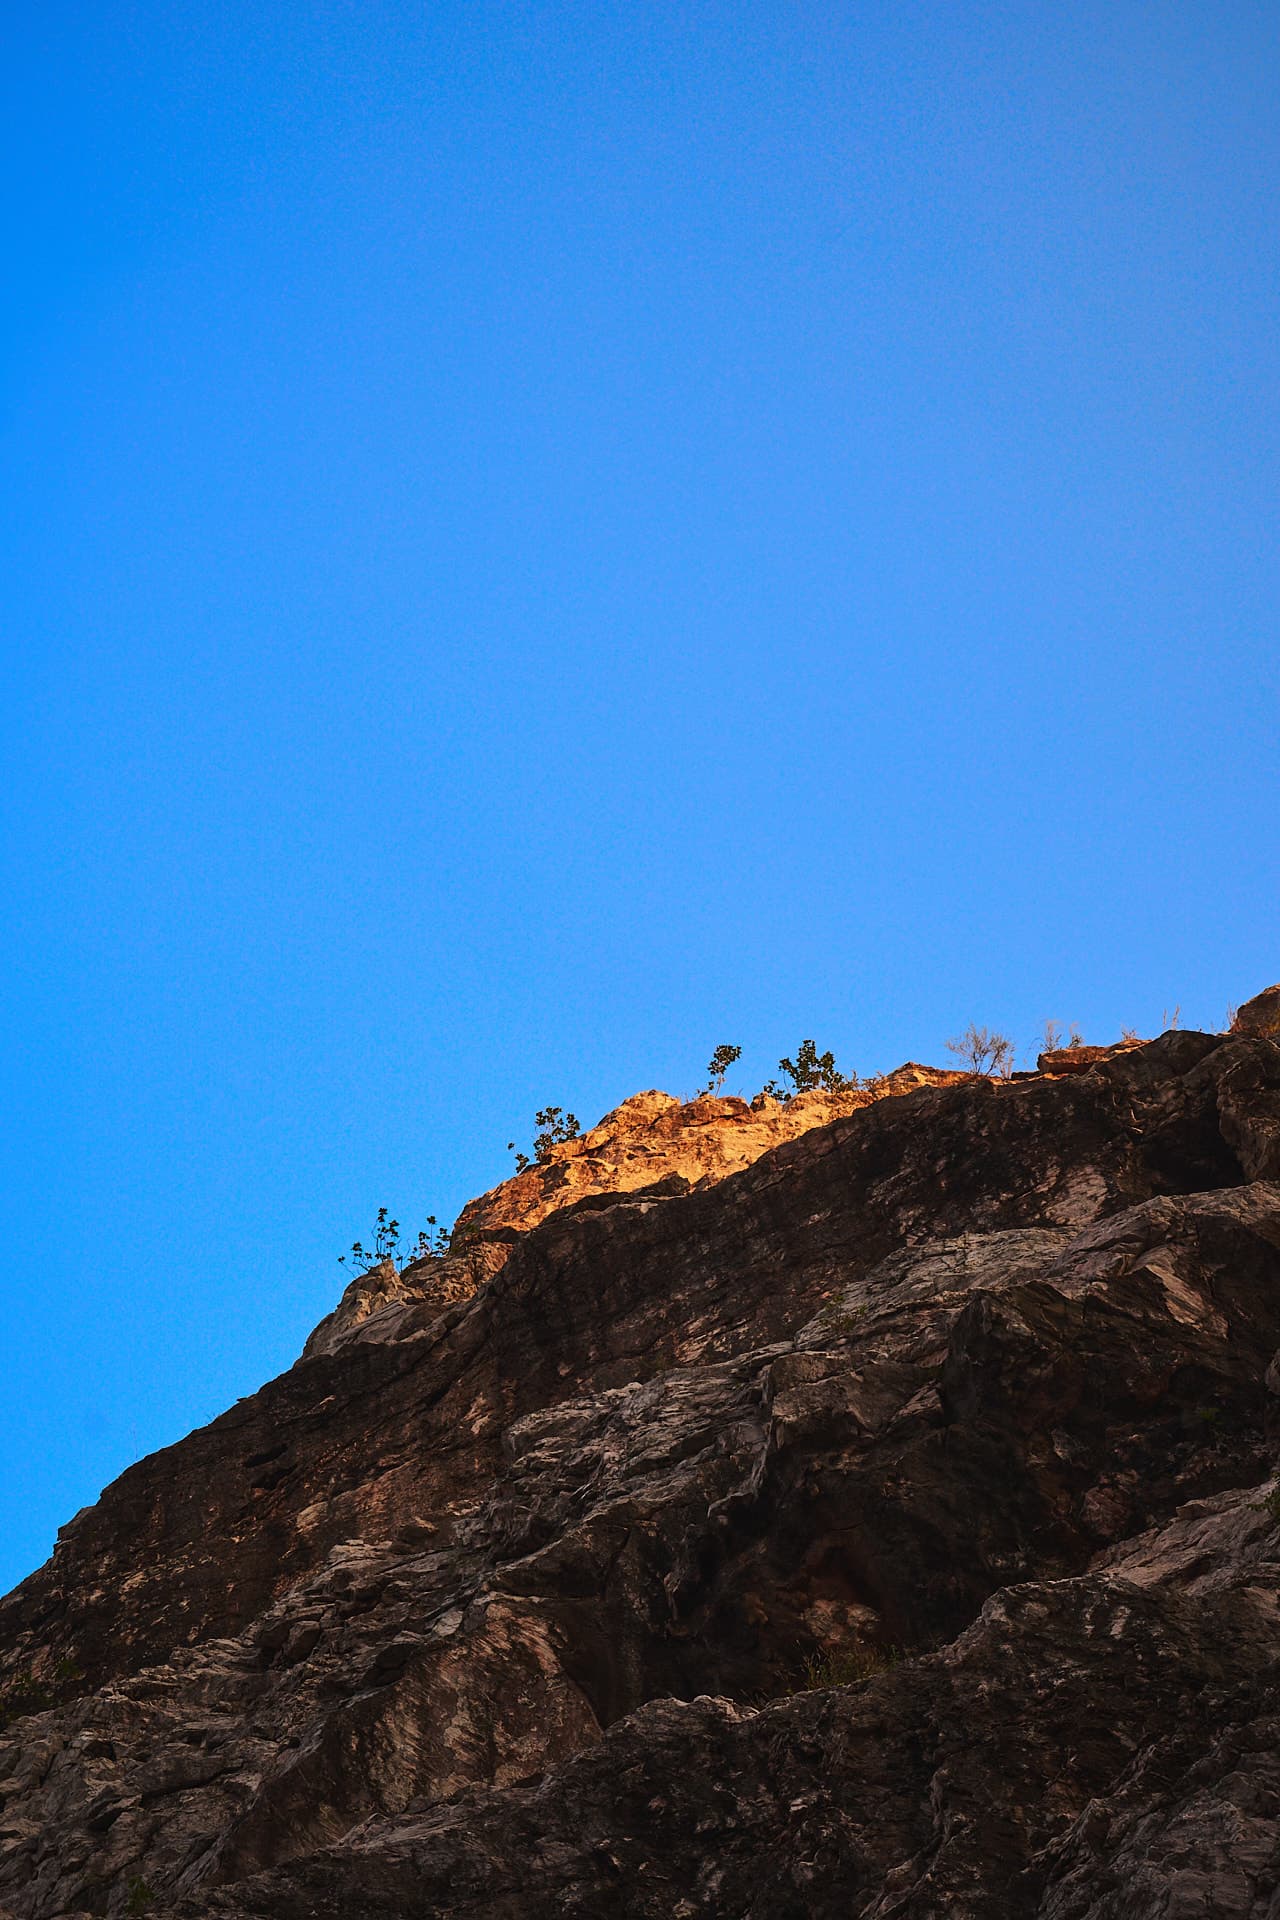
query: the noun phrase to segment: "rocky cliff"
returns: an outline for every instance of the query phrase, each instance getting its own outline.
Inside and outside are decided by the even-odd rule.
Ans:
[[[1246,1024],[1228,1036],[1179,1032],[1001,1083],[954,1076],[824,1112],[690,1111],[641,1095],[578,1145],[469,1208],[458,1268],[354,1290],[294,1369],[199,1433],[131,1469],[63,1532],[52,1560],[0,1605],[0,1913],[12,1920],[127,1913],[248,1920],[679,1916],[1103,1920],[1280,1915],[1280,1495],[1274,1475],[1280,1376],[1280,1041]]]
[[[762,1092],[749,1103],[740,1097],[703,1095],[685,1103],[657,1089],[636,1094],[611,1111],[588,1133],[550,1145],[541,1159],[467,1205],[458,1218],[447,1258],[413,1261],[400,1270],[389,1260],[354,1278],[336,1308],[310,1335],[304,1354],[334,1351],[352,1339],[379,1341],[398,1338],[411,1310],[425,1303],[435,1308],[468,1298],[497,1274],[515,1240],[557,1211],[609,1201],[623,1194],[669,1197],[703,1188],[752,1163],[768,1150],[815,1127],[921,1085],[955,1084],[967,1076],[910,1062],[871,1084],[803,1091],[785,1103]]]

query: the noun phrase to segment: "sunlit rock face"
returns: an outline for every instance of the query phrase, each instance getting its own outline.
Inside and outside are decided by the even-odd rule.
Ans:
[[[643,1095],[465,1211],[474,1259],[451,1299],[368,1275],[367,1307],[249,1401],[126,1474],[64,1531],[52,1561],[0,1605],[0,1915],[16,1920],[144,1912],[165,1920],[397,1920],[623,1916],[1147,1920],[1204,1914],[1275,1918],[1280,1871],[1280,1496],[1274,1476],[1280,1393],[1280,1042],[1184,1032],[1007,1082],[915,1071],[942,1082],[807,1110]]]
[[[445,1258],[413,1262],[398,1272],[390,1261],[353,1280],[336,1309],[310,1336],[307,1355],[334,1350],[353,1338],[376,1341],[397,1337],[411,1307],[441,1307],[470,1297],[500,1269],[514,1240],[555,1213],[647,1189],[666,1197],[699,1189],[749,1165],[780,1143],[873,1103],[919,1086],[954,1083],[965,1075],[909,1063],[870,1086],[806,1091],[784,1102],[760,1093],[749,1103],[740,1097],[706,1095],[684,1102],[655,1089],[631,1096],[587,1133],[551,1146],[541,1159],[467,1205],[456,1224],[452,1249]]]

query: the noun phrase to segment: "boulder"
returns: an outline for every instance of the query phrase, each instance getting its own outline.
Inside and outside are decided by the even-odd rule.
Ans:
[[[1236,1012],[1230,1029],[1233,1034],[1257,1037],[1280,1037],[1280,985],[1274,985],[1265,989],[1241,1005]]]

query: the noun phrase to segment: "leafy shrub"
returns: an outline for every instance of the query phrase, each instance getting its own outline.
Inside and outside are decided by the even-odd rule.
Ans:
[[[803,1092],[819,1089],[837,1091],[857,1085],[857,1076],[847,1077],[836,1068],[831,1050],[819,1055],[813,1039],[805,1039],[799,1047],[794,1061],[784,1057],[779,1063],[780,1070],[792,1083],[788,1089],[775,1080],[767,1083],[764,1091],[784,1103]]]
[[[892,1647],[861,1646],[810,1654],[803,1662],[803,1679],[796,1691],[816,1691],[854,1685],[878,1673],[890,1670],[900,1662],[902,1655],[899,1649]]]
[[[515,1153],[517,1172],[525,1172],[532,1164],[545,1162],[553,1146],[578,1137],[580,1126],[576,1116],[555,1106],[550,1106],[535,1113],[535,1126],[539,1129],[534,1138],[532,1156],[516,1150],[514,1141],[507,1142],[508,1150]]]

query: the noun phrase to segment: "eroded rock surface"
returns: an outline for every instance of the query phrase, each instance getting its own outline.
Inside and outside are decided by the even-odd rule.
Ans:
[[[0,1914],[21,1920],[143,1911],[170,1920],[391,1920],[570,1915],[1146,1920],[1280,1914],[1280,1485],[1280,1043],[1175,1032],[1058,1077],[952,1082],[855,1106],[716,1171],[646,1180],[619,1133],[559,1164],[615,1154],[620,1185],[550,1207],[542,1185],[468,1210],[505,1233],[502,1261],[468,1298],[386,1300],[364,1317],[382,1331],[313,1354],[209,1427],[131,1469],[64,1531],[52,1561],[0,1605],[0,1655],[11,1723],[0,1737]]]

